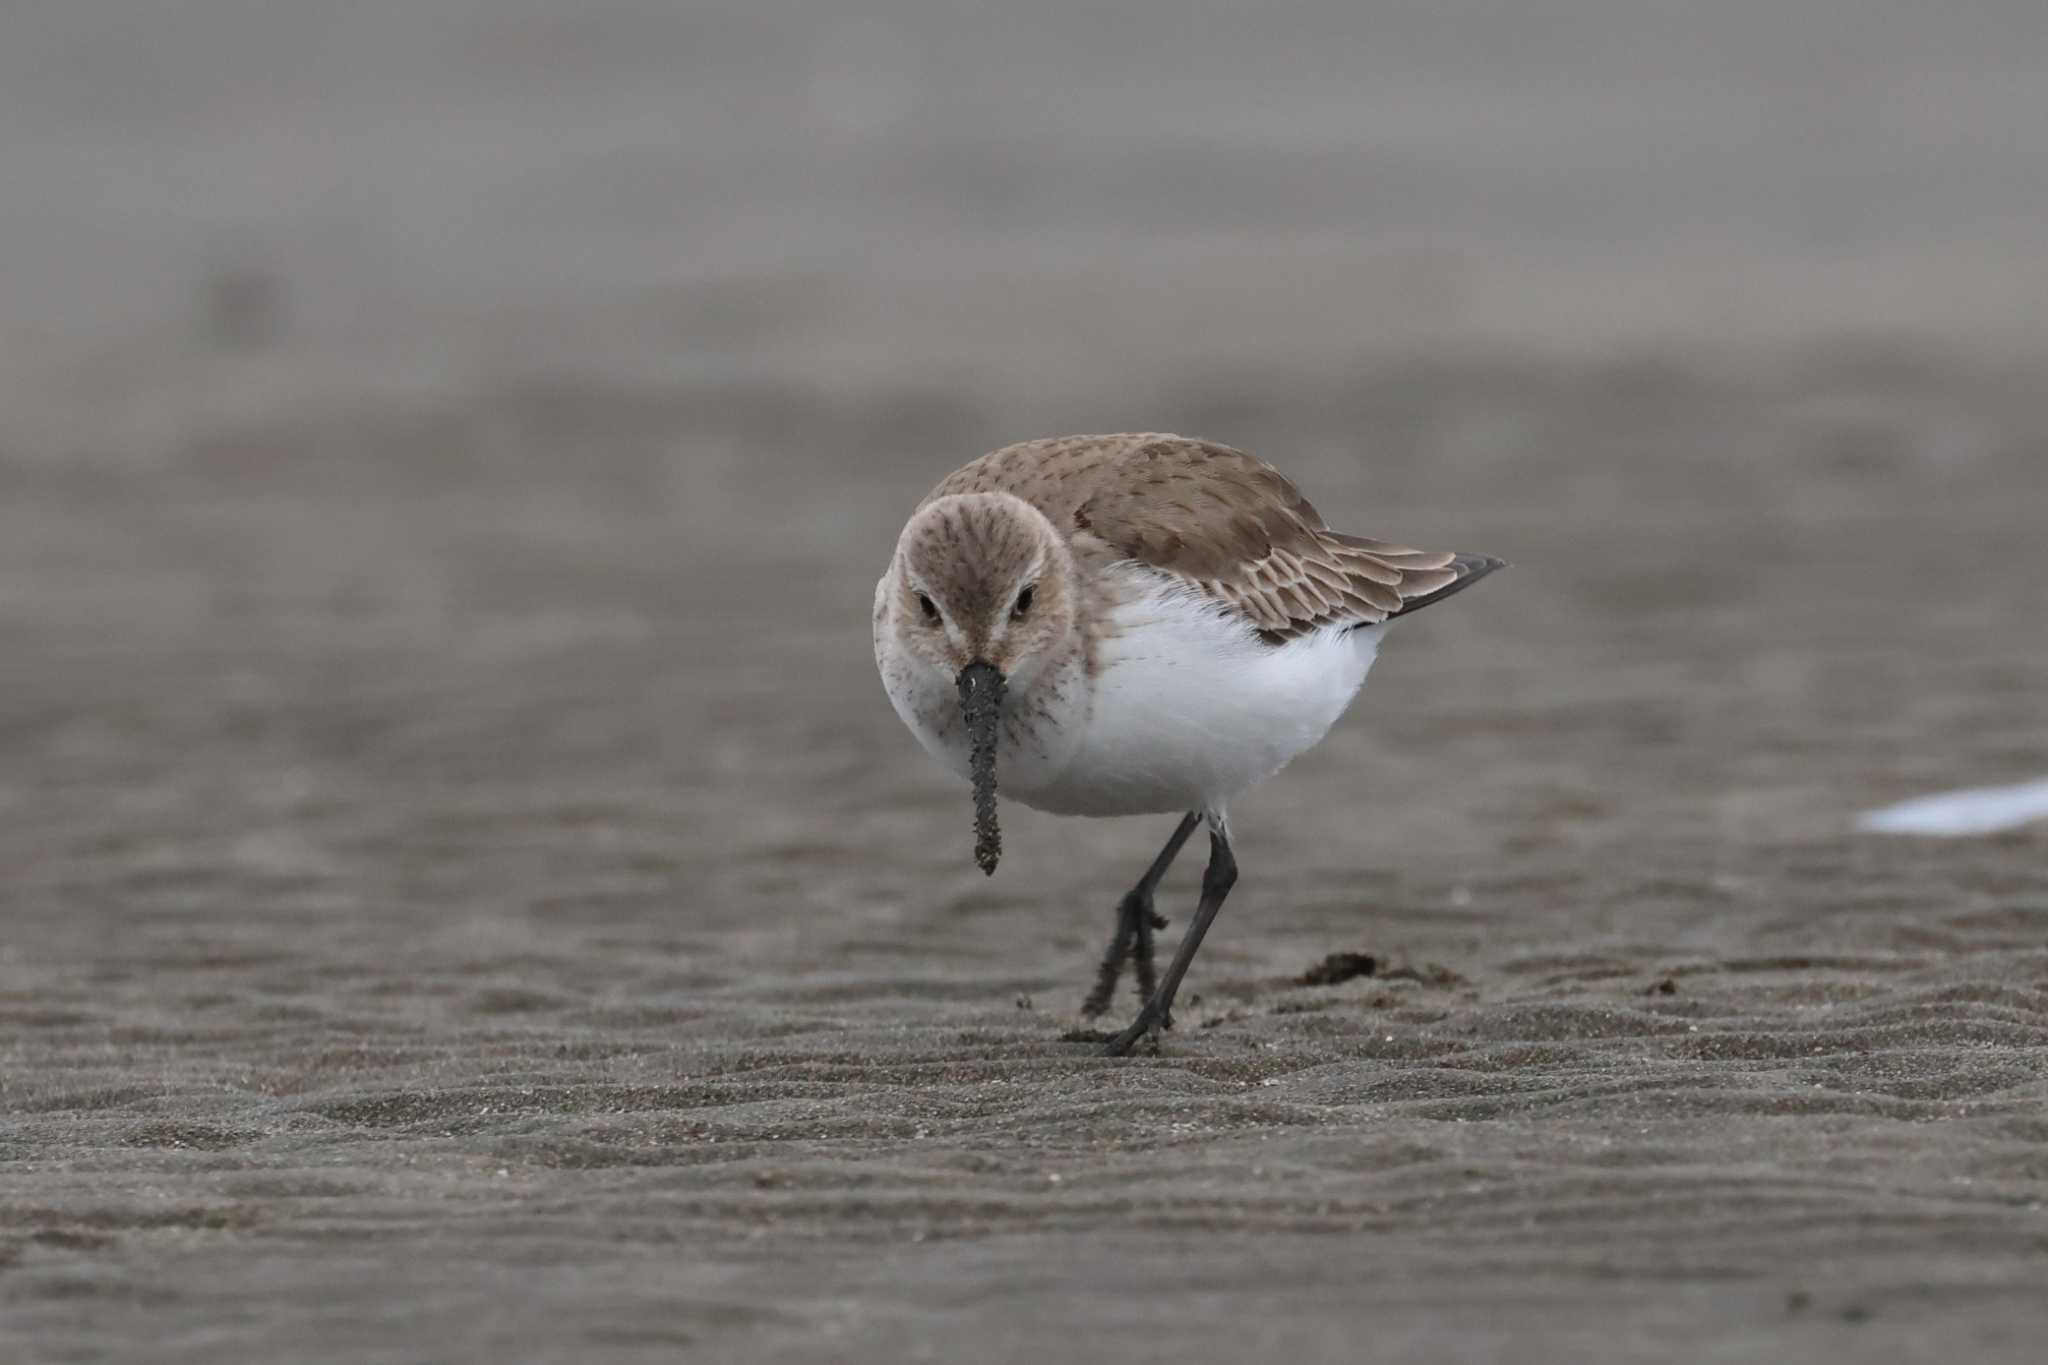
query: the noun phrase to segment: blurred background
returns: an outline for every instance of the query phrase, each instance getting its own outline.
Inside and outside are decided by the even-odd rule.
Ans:
[[[1149,379],[1192,364],[1339,375],[1369,356],[1483,342],[1581,356],[1658,343],[1733,346],[1871,335],[2038,348],[2043,310],[2041,9],[2022,0],[1973,0],[1939,9],[1891,0],[1648,6],[1607,0],[1252,6],[724,3],[720,1],[380,0],[340,7],[238,0],[12,6],[4,62],[6,311],[16,346],[89,345],[191,322],[195,304],[240,333],[201,292],[255,276],[274,282],[277,339],[372,343],[489,326],[503,345],[555,343],[573,357],[607,336],[680,379],[760,378],[765,370],[835,381],[1040,390],[1103,380],[1076,352],[1109,345]]]
[[[388,1339],[656,1353],[684,1340],[798,1347],[823,1322],[883,1359],[919,1342],[1055,1329],[1002,1287],[1053,1265],[1154,1296],[1071,1300],[1060,1323],[1204,1349],[1257,1327],[1312,1350],[1372,1282],[1377,1320],[1443,1357],[1439,1272],[1493,1298],[1467,1347],[1578,1360],[1674,1329],[1776,1333],[1790,1282],[1836,1315],[1917,1294],[1913,1329],[1990,1352],[2038,1340],[2041,1068],[2048,1044],[2048,891],[2039,829],[1951,844],[1855,834],[1857,811],[1923,791],[2048,774],[2047,9],[2036,0],[1158,4],[568,0],[65,0],[0,8],[0,992],[10,1024],[0,1284],[29,1338],[206,1352],[265,1336],[354,1358]],[[1124,428],[1181,430],[1276,462],[1346,531],[1508,557],[1515,569],[1398,632],[1356,714],[1236,816],[1246,879],[1190,980],[1207,994],[1156,1069],[1105,1073],[1059,1042],[1117,898],[1164,830],[1012,813],[1001,876],[973,872],[965,801],[898,726],[871,671],[868,603],[904,515],[944,472],[1013,439]],[[1295,1296],[1277,1318],[1235,1266],[1194,1272],[1112,1233],[1214,1226],[1257,1237]],[[1337,948],[1436,966],[1362,996],[1303,994],[1297,974]],[[1201,1213],[1146,1155],[1171,1141],[1207,1174]],[[1303,1262],[1294,1234],[1373,1228]],[[1285,1137],[1293,1195],[1263,1183]]]

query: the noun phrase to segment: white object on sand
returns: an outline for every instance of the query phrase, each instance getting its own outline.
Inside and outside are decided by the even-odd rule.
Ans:
[[[1953,837],[1989,834],[2015,829],[2038,820],[2048,819],[2048,779],[2008,786],[1966,789],[1911,800],[1860,815],[1856,827],[1865,832]]]

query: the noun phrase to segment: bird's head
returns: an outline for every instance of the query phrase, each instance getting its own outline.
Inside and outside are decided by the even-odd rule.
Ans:
[[[903,529],[891,568],[887,626],[905,657],[942,675],[958,689],[969,740],[977,814],[977,861],[991,873],[1000,850],[994,811],[996,749],[1005,697],[1024,688],[1066,648],[1076,627],[1077,587],[1071,554],[1048,519],[1031,504],[1009,493],[989,492],[943,496],[920,508]]]

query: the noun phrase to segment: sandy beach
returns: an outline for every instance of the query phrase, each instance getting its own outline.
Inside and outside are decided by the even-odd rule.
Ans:
[[[1938,367],[1912,376],[1911,410],[1976,414],[1968,444],[1927,454],[1885,383],[1819,364],[1742,386],[1564,370],[1441,369],[1387,380],[1394,416],[1349,389],[1189,424],[1285,457],[1324,506],[1507,554],[1514,572],[1396,633],[1359,707],[1320,748],[1236,812],[1246,891],[1218,922],[1164,1052],[1120,1063],[1066,1040],[1118,894],[1161,833],[1145,821],[1063,822],[1013,808],[999,876],[972,868],[967,800],[902,734],[871,673],[865,602],[901,511],[955,457],[998,439],[978,421],[810,401],[512,389],[319,411],[200,432],[143,464],[9,458],[4,503],[7,938],[0,1298],[15,1358],[654,1359],[691,1345],[718,1359],[1227,1358],[1293,1349],[1321,1358],[1627,1359],[1703,1339],[1728,1358],[1807,1351],[1907,1360],[1938,1346],[2020,1361],[2038,1339],[2048,1238],[2048,835],[1893,840],[1852,831],[1860,806],[1955,780],[2048,770],[2041,508],[2048,404]],[[772,411],[783,460],[763,491],[737,454]],[[1334,951],[1373,954],[1376,974],[1318,987],[1298,979]],[[1471,422],[1539,434],[1496,462],[1471,453]],[[1185,921],[1193,859],[1167,882],[1168,914]],[[1721,449],[1710,479],[1670,451]]]
[[[14,166],[50,195],[5,210],[89,284],[60,227],[92,208],[67,147],[195,175],[121,190],[163,210],[167,247],[67,333],[55,279],[18,277],[0,377],[0,1356],[19,1361],[523,1361],[2037,1359],[2048,1306],[2048,828],[1950,840],[1859,833],[1859,812],[1927,792],[2048,775],[2048,409],[2017,307],[1902,329],[1912,290],[1824,310],[1844,278],[1763,253],[1751,281],[1802,280],[1818,326],[1677,328],[1684,308],[1615,288],[1603,310],[1575,293],[1585,262],[1499,261],[1462,305],[1390,307],[1433,287],[1334,257],[1231,247],[1100,255],[1102,223],[1002,274],[921,247],[965,237],[952,217],[892,254],[715,281],[636,253],[666,230],[586,146],[682,117],[667,106],[519,104],[565,118],[520,167],[594,166],[601,211],[622,250],[500,298],[490,270],[589,236],[537,212],[463,250],[393,234],[388,294],[348,287],[370,250],[344,229],[378,107],[410,109],[436,137],[472,136],[526,30],[483,28],[484,76],[433,105],[401,64],[392,105],[320,80],[270,128],[169,122],[61,115],[56,88],[10,82]],[[1069,1037],[1120,895],[1167,832],[1161,821],[1061,821],[1009,806],[999,874],[974,869],[968,799],[902,731],[873,675],[868,602],[906,510],[949,468],[1010,439],[1137,426],[1197,433],[1271,458],[1346,530],[1504,555],[1514,568],[1394,631],[1360,703],[1323,745],[1233,811],[1243,881],[1206,942],[1162,1051],[1118,1062]],[[302,110],[342,110],[315,228],[277,212],[222,265],[187,205],[267,154],[305,151]],[[1928,229],[1926,280],[1998,279],[1993,249]],[[561,81],[643,90],[634,46],[562,41],[584,61]],[[1170,942],[1193,906],[1195,857],[1162,890]],[[782,212],[769,175],[713,238]],[[1334,953],[1370,954],[1370,974],[1304,983]],[[714,28],[732,61],[755,31]],[[412,299],[405,269],[449,286]],[[1200,321],[1241,316],[1241,345]]]

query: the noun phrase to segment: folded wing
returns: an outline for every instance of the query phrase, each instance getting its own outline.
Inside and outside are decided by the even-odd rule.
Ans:
[[[1113,554],[1172,574],[1238,612],[1269,642],[1280,643],[1320,629],[1375,624],[1422,608],[1457,592],[1504,564],[1491,556],[1428,551],[1332,531],[1310,502],[1279,471],[1240,450],[1157,432],[1037,440],[999,450],[955,472],[931,496],[1000,489],[1031,500],[1081,547],[1093,540]]]

